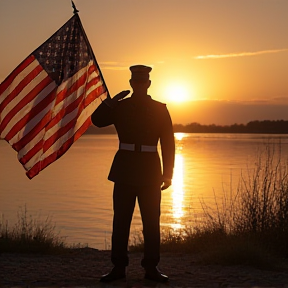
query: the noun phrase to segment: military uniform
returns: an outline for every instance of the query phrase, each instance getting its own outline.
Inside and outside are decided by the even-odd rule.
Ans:
[[[114,211],[112,241],[112,261],[115,266],[128,266],[127,248],[129,236],[130,226],[135,205],[136,197],[138,201],[142,219],[144,240],[145,245],[142,266],[146,267],[150,265],[157,266],[160,258],[160,217],[161,185],[164,179],[172,179],[174,161],[175,147],[173,129],[171,119],[165,104],[153,100],[150,96],[137,97],[133,93],[132,96],[117,102],[114,108],[108,103],[103,102],[95,111],[92,115],[92,123],[98,127],[104,127],[110,125],[115,125],[119,140],[119,149],[116,154],[113,161],[108,178],[115,183],[113,194],[113,205]],[[160,139],[162,158],[162,165],[157,149],[157,144]]]

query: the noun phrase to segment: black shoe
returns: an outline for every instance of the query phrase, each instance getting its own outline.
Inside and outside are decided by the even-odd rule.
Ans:
[[[145,268],[146,272],[145,275],[145,279],[146,279],[158,282],[167,282],[169,278],[168,277],[168,276],[160,272],[157,267],[148,267],[150,268]]]
[[[125,267],[120,266],[122,267],[115,266],[111,271],[110,273],[103,275],[100,279],[101,282],[111,282],[113,281],[122,279],[126,278]]]

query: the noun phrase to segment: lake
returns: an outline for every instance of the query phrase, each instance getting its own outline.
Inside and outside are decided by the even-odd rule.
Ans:
[[[66,238],[67,243],[82,243],[98,249],[109,249],[112,229],[112,197],[113,183],[107,180],[108,173],[115,153],[118,147],[118,140],[116,135],[84,135],[76,142],[64,156],[45,169],[32,180],[28,179],[22,166],[18,161],[16,152],[4,141],[0,141],[0,212],[9,222],[9,226],[13,225],[17,218],[17,213],[26,206],[29,215],[41,220],[49,216],[56,225],[56,231]],[[283,157],[288,157],[288,135],[244,134],[209,134],[175,133],[176,145],[176,153],[174,175],[171,187],[162,192],[161,219],[161,228],[170,227],[174,229],[185,227],[191,219],[201,214],[201,201],[213,206],[216,198],[221,199],[225,191],[233,190],[237,188],[241,173],[245,175],[254,166],[257,159],[258,152],[273,143],[281,143]],[[131,228],[131,240],[140,232],[142,228],[139,210],[136,206]]]

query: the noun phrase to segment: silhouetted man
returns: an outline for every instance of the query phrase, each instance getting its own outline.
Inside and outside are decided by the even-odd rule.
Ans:
[[[171,184],[174,163],[175,149],[174,135],[171,119],[165,104],[152,100],[147,91],[150,86],[149,74],[152,69],[142,65],[130,66],[131,74],[130,84],[133,90],[131,97],[124,99],[131,91],[122,91],[113,98],[107,98],[95,111],[92,116],[92,122],[99,127],[103,127],[114,124],[118,133],[119,143],[119,149],[114,158],[108,179],[114,182],[113,201],[114,216],[113,221],[112,246],[111,259],[114,267],[110,273],[102,276],[101,281],[108,282],[126,277],[125,269],[129,261],[127,252],[130,229],[136,199],[137,197],[142,219],[144,242],[144,256],[141,263],[145,270],[145,278],[161,282],[167,281],[168,277],[160,272],[157,267],[160,259],[160,213],[161,191],[168,188]],[[160,139],[162,158],[162,170],[160,158],[157,151],[157,144]]]

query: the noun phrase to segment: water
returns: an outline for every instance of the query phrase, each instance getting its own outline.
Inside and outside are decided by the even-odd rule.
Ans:
[[[43,220],[49,215],[56,224],[56,231],[60,231],[60,236],[65,236],[68,243],[82,243],[98,249],[109,249],[112,226],[112,195],[113,183],[107,180],[111,163],[118,146],[117,135],[83,135],[63,157],[51,165],[31,180],[27,178],[21,165],[17,159],[16,152],[4,141],[0,141],[0,213],[4,215],[11,225],[16,221],[17,211],[26,205],[29,215]],[[240,134],[189,134],[175,133],[176,145],[176,154],[173,185],[162,193],[161,218],[161,227],[180,228],[188,224],[191,219],[201,212],[200,199],[213,206],[215,196],[221,198],[223,191],[229,191],[237,187],[240,174],[247,171],[248,167],[253,167],[258,151],[273,143],[277,143],[281,140],[283,157],[288,156],[288,135]],[[141,220],[138,206],[136,206],[131,229],[131,239],[141,231]]]

